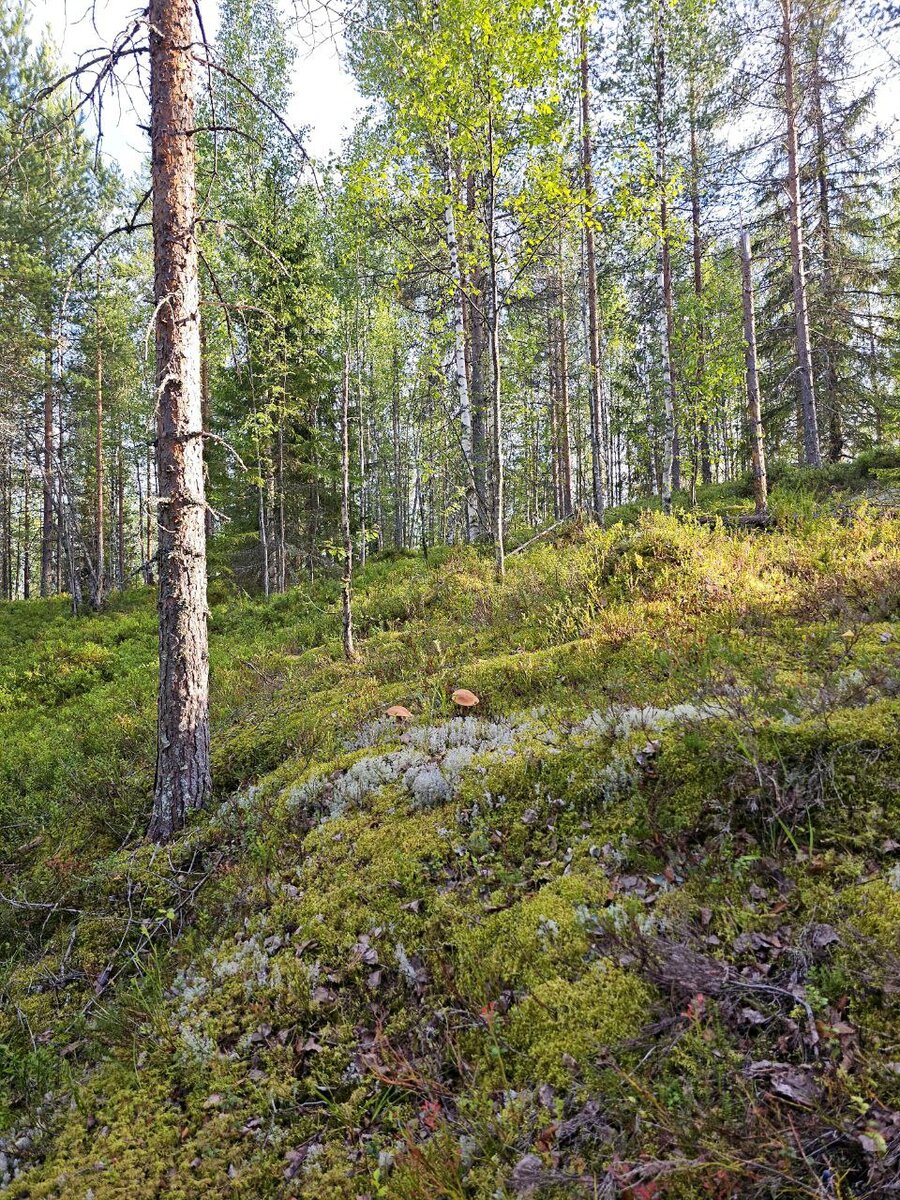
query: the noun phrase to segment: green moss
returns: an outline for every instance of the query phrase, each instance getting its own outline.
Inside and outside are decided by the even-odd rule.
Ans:
[[[549,884],[506,911],[492,914],[473,927],[460,931],[457,944],[460,986],[477,1002],[493,999],[504,989],[528,989],[536,986],[546,977],[578,978],[591,942],[586,927],[586,912],[607,900],[608,886],[603,877],[566,876]]]
[[[503,1026],[503,1036],[513,1053],[512,1077],[521,1084],[539,1079],[563,1088],[570,1082],[575,1065],[590,1079],[597,1079],[598,1065],[605,1051],[618,1049],[622,1043],[636,1037],[647,1020],[653,994],[639,978],[607,962],[596,962],[577,980],[550,975],[546,972],[527,997],[513,1008]]]

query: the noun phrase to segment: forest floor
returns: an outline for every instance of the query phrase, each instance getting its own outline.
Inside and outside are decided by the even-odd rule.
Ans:
[[[0,620],[0,1195],[18,1200],[194,1200],[199,1197],[450,1200],[526,1197],[886,1197],[900,1193],[900,459],[883,456],[820,472],[784,472],[773,491],[774,528],[749,531],[691,515],[619,510],[603,530],[574,523],[509,559],[508,580],[496,583],[489,556],[463,548],[373,559],[355,581],[359,662],[342,661],[336,585],[328,581],[264,601],[242,597],[222,567],[211,584],[215,803],[168,847],[143,843],[152,783],[156,638],[153,596],[141,589],[114,599],[105,613],[73,620],[62,599],[3,606]],[[703,490],[701,512],[734,516],[752,507],[743,485]],[[449,696],[459,686],[481,696],[476,715],[457,715]],[[382,715],[397,702],[414,713],[407,724]]]

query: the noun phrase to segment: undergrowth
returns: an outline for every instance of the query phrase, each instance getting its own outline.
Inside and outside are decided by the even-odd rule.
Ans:
[[[884,1197],[900,1179],[900,624],[900,550],[893,460],[871,456],[845,468],[781,475],[773,492],[774,528],[744,531],[727,522],[751,503],[741,483],[702,491],[698,513],[614,512],[604,530],[574,522],[510,558],[507,582],[496,583],[488,555],[464,548],[372,559],[354,582],[359,662],[342,661],[336,585],[327,579],[265,602],[235,592],[224,573],[210,591],[215,803],[168,847],[144,844],[152,778],[156,645],[152,596],[140,589],[114,599],[104,613],[73,620],[62,600],[5,605],[0,616],[0,995],[0,1191],[11,1198],[291,1197],[489,1200],[516,1197]],[[476,717],[457,717],[450,694],[463,685],[482,697]],[[392,702],[415,713],[408,727],[383,717]]]

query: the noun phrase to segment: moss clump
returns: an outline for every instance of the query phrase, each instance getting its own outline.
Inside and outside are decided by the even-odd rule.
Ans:
[[[636,1037],[647,1020],[653,996],[646,984],[637,977],[606,961],[592,963],[587,972],[573,982],[566,978],[545,976],[522,1001],[513,1008],[504,1023],[503,1036],[513,1052],[512,1078],[520,1084],[538,1080],[563,1088],[571,1082],[573,1070],[578,1069],[590,1080],[597,1081],[598,1064],[607,1050],[616,1050],[625,1042]]]
[[[530,989],[549,977],[578,978],[590,946],[586,915],[589,909],[603,904],[609,895],[606,879],[579,875],[564,877],[549,884],[504,912],[495,913],[469,928],[460,931],[457,944],[459,959],[459,982],[464,991],[477,1000],[491,1000],[505,989]]]

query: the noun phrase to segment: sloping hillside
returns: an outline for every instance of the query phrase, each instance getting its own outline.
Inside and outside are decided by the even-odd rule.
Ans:
[[[342,662],[333,584],[292,592],[267,604],[234,596],[223,577],[212,585],[216,806],[167,848],[142,844],[152,777],[155,628],[151,595],[130,593],[101,615],[73,621],[57,600],[0,609],[0,944],[0,1184],[10,1200],[235,1197],[423,1200],[515,1197],[879,1197],[900,1194],[900,554],[896,474],[864,463],[848,470],[783,478],[773,493],[774,529],[748,531],[707,517],[747,507],[739,489],[710,489],[702,517],[623,513],[604,530],[574,525],[510,558],[507,582],[496,584],[489,559],[464,549],[370,562],[355,584],[360,661]],[[465,716],[449,698],[462,685],[481,698]],[[407,723],[383,715],[396,702],[413,712]]]

